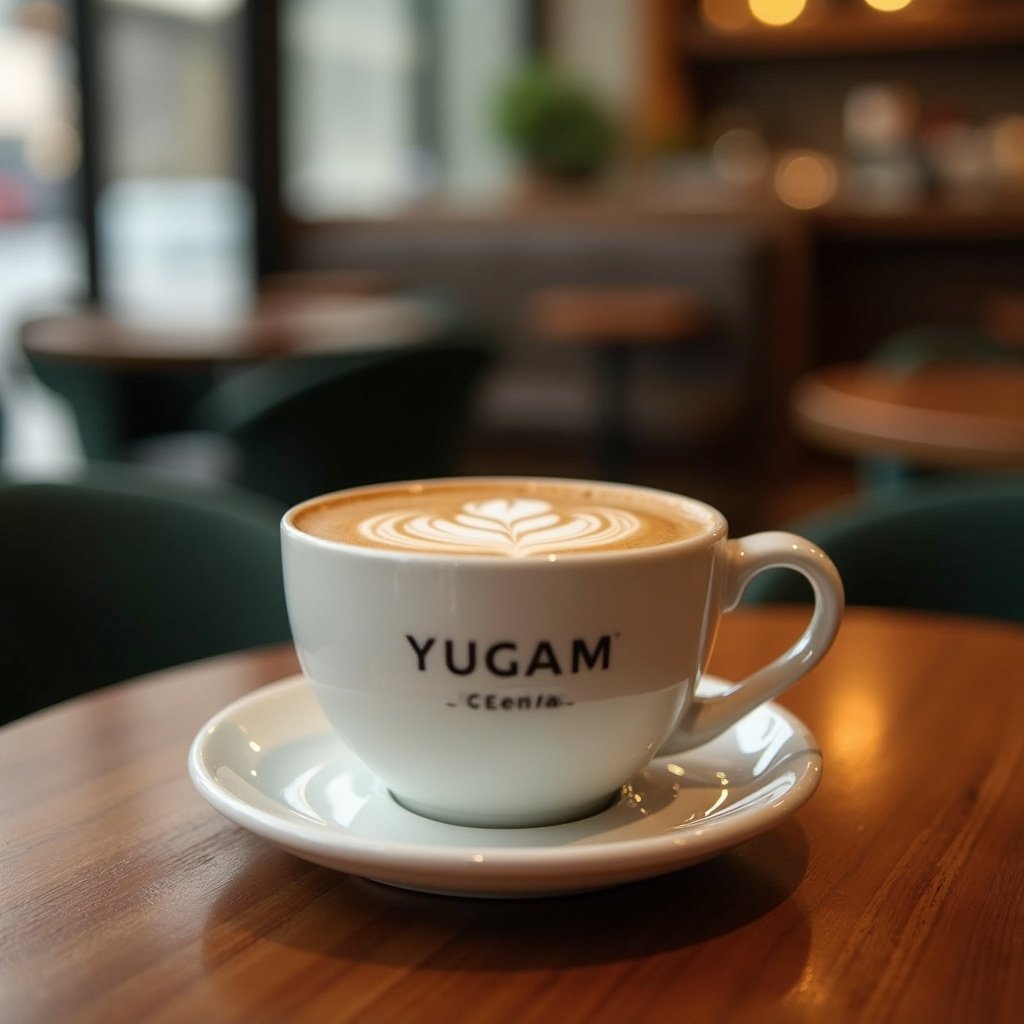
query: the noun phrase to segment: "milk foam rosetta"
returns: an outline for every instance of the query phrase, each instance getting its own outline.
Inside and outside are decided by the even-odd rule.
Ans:
[[[296,514],[295,525],[302,530],[325,539],[384,550],[444,554],[501,556],[512,558],[632,548],[662,544],[700,533],[704,525],[680,512],[668,513],[666,502],[654,508],[615,499],[614,491],[588,487],[493,484],[482,482],[476,487],[431,485],[342,495],[312,505]]]
[[[371,543],[402,549],[465,553],[476,552],[514,557],[557,551],[585,550],[625,541],[640,530],[641,522],[635,514],[624,510],[600,507],[567,511],[556,510],[549,501],[525,498],[486,498],[467,502],[450,517],[410,510],[380,513],[359,523],[359,533]]]

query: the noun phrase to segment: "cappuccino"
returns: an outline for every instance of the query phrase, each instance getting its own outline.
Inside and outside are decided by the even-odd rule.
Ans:
[[[446,480],[366,488],[320,498],[297,509],[292,520],[297,529],[324,540],[397,553],[401,552],[518,558],[583,554],[661,546],[712,532],[720,519],[714,511],[699,503],[658,492],[598,483],[504,479]]]
[[[332,727],[408,811],[464,826],[516,828],[557,823],[596,812],[662,748],[681,751],[706,743],[806,673],[825,652],[838,626],[843,590],[834,569],[819,549],[787,532],[729,539],[723,515],[701,501],[624,483],[507,478],[456,478],[373,485],[313,498],[287,512],[282,523],[283,570],[288,613],[301,666]],[[695,692],[723,613],[734,607],[752,576],[774,566],[795,569],[814,581],[816,609],[807,629],[790,649],[717,697]]]

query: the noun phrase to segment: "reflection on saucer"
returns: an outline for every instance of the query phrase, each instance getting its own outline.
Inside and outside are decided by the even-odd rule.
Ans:
[[[252,693],[215,716],[195,738],[188,763],[193,780],[203,798],[232,821],[313,862],[394,885],[434,892],[484,896],[531,896],[587,890],[661,874],[703,860],[774,826],[801,806],[817,788],[821,763],[816,740],[795,716],[771,702],[755,710],[721,736],[696,750],[657,759],[631,779],[606,810],[579,821],[533,828],[492,829],[457,826],[422,817],[398,805],[381,782],[331,730],[303,678],[293,677]],[[725,689],[725,683],[705,679],[702,692]]]

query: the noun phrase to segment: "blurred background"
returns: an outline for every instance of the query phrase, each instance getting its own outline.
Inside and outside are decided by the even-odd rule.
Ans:
[[[58,316],[72,348],[101,322],[187,354],[198,338],[261,332],[267,295],[373,301],[416,295],[485,337],[494,360],[478,384],[460,443],[459,471],[614,476],[696,494],[720,505],[740,528],[768,526],[861,485],[855,458],[807,442],[792,422],[792,389],[810,370],[866,359],[901,331],[956,331],[1019,352],[1024,271],[1024,3],[1013,0],[266,0],[0,0],[0,386],[5,470],[47,473],[89,459],[81,405],[34,361],[27,325]]]

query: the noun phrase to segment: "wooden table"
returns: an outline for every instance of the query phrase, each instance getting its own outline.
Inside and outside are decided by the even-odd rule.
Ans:
[[[824,753],[824,780],[810,803],[780,827],[711,861],[657,879],[581,896],[522,901],[478,901],[405,892],[312,866],[227,823],[198,797],[185,772],[187,746],[206,718],[238,695],[294,671],[293,655],[280,649],[213,660],[92,694],[0,730],[0,1016],[13,1022],[264,1021],[660,1021],[1016,1023],[1024,995],[1024,629],[981,620],[852,609],[829,656],[782,700],[814,730]],[[791,608],[742,611],[726,618],[712,667],[727,678],[743,673],[797,634],[806,611]]]
[[[271,357],[288,353],[315,351],[345,351],[380,345],[412,344],[434,334],[441,322],[436,307],[416,297],[397,295],[331,295],[293,288],[267,292],[243,315],[210,321],[191,322],[186,309],[179,320],[126,318],[92,308],[40,317],[22,327],[22,347],[30,355],[138,370],[198,366]]]
[[[375,296],[318,293],[285,286],[265,293],[247,314],[212,322],[191,322],[186,309],[178,321],[123,318],[92,308],[32,319],[21,328],[21,346],[40,381],[68,401],[76,416],[84,451],[92,459],[111,460],[135,458],[135,444],[148,438],[198,429],[192,417],[194,407],[223,374],[254,362],[285,355],[358,353],[417,344],[436,337],[443,324],[437,307],[417,297],[394,294]]]
[[[968,365],[939,364],[904,374],[858,365],[840,365],[823,368],[800,379],[793,392],[790,404],[798,429],[810,440],[842,454],[903,460],[927,467],[965,469],[1024,468],[1024,363]]]

